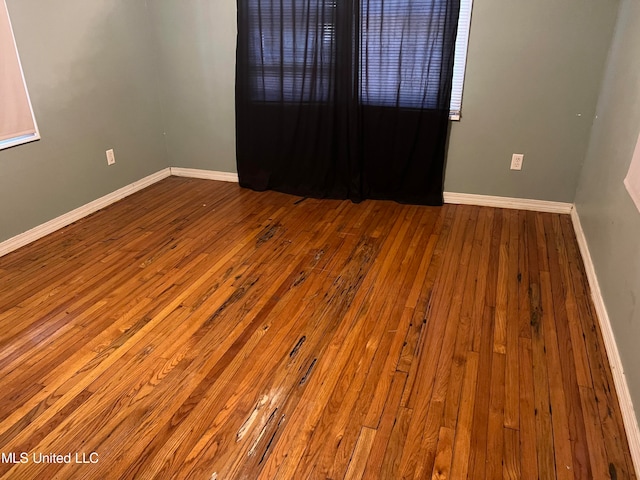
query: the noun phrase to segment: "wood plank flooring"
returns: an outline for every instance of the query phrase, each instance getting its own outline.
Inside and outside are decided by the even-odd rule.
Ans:
[[[15,479],[346,479],[635,479],[614,385],[569,216],[467,206],[421,207],[371,200],[356,205],[345,201],[302,199],[273,192],[257,193],[226,183],[172,177],[0,259],[0,478]]]

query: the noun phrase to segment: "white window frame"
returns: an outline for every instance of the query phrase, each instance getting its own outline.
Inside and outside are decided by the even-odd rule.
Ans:
[[[466,65],[471,16],[473,0],[461,0],[456,41],[454,63],[453,79],[450,109],[450,119],[459,121],[461,117],[462,98]]]
[[[6,0],[2,0],[0,3],[0,8],[3,8],[9,23],[9,27],[13,49],[15,53],[18,64],[22,82],[24,86],[24,90],[29,108],[35,131],[35,133],[6,139],[4,140],[0,140],[0,150],[1,150],[41,139],[28,91],[19,55],[11,21],[6,3]]]
[[[636,146],[626,178],[624,179],[624,183],[628,192],[637,208],[640,212],[640,135],[639,135]]]

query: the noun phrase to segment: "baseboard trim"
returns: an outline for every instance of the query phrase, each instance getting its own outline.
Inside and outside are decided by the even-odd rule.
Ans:
[[[571,217],[576,237],[583,260],[587,277],[600,326],[620,406],[624,425],[636,474],[640,473],[640,430],[634,408],[623,367],[621,358],[618,350],[610,320],[601,292],[595,269],[577,210],[574,208],[571,213]]]
[[[554,213],[570,214],[573,208],[573,203],[568,203],[517,198],[448,192],[444,192],[444,199],[445,203],[454,204],[461,204],[527,210]],[[195,178],[231,182],[238,182],[238,174],[236,173],[190,168],[170,167],[171,175],[183,177]]]
[[[528,210],[555,213],[570,214],[597,314],[623,418],[625,428],[636,473],[640,472],[640,432],[624,371],[610,321],[600,289],[596,274],[579,216],[573,204],[568,203],[450,192],[444,192],[445,203]],[[0,243],[0,257],[41,238],[155,183],[172,175],[175,176],[232,182],[239,182],[237,173],[174,167],[169,167],[141,179],[45,223]]]
[[[202,179],[214,180],[238,183],[238,174],[236,173],[217,171],[188,168],[174,167],[170,167],[171,175],[175,176]]]
[[[445,203],[454,204],[461,204],[527,210],[554,213],[570,214],[573,208],[573,204],[560,202],[493,196],[473,194],[467,194],[451,192],[444,192],[444,199]],[[171,175],[183,177],[195,178],[231,182],[238,182],[238,174],[229,172],[177,167],[170,167]]]
[[[449,192],[444,192],[444,202],[450,204],[459,204],[525,210],[553,213],[568,214],[572,212],[573,208],[573,203],[568,203],[507,197],[472,194]]]
[[[37,240],[64,227],[109,205],[170,176],[170,169],[166,168],[132,183],[60,216],[0,243],[0,257],[5,255],[19,248]]]

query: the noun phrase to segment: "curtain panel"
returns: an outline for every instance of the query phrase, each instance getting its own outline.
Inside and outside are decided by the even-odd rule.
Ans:
[[[408,203],[442,205],[443,170],[447,137],[459,0],[238,0],[238,27],[236,77],[236,122],[237,164],[240,185],[257,190],[271,189],[302,196],[362,200],[368,198],[389,199]]]

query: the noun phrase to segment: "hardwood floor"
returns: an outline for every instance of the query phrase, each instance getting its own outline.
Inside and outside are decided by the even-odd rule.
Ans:
[[[466,206],[420,207],[371,200],[357,205],[342,201],[302,199],[272,192],[256,193],[225,183],[171,177],[68,227],[0,259],[0,477],[16,479],[283,478],[359,479],[635,478],[611,374],[569,216]],[[40,454],[70,454],[70,463],[37,463]],[[10,463],[10,452],[26,454],[27,463]]]

